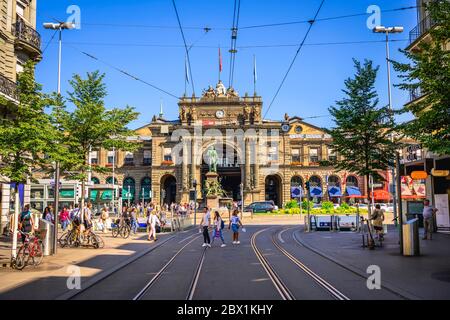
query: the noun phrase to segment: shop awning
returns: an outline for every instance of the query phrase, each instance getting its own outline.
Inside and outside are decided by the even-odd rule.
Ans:
[[[357,198],[358,197],[362,197],[362,196],[361,192],[359,188],[354,186],[348,186],[347,185],[346,190],[348,197],[353,197]]]
[[[113,190],[104,190],[103,192],[102,190],[101,199],[104,200],[112,200]]]
[[[374,200],[390,200],[391,198],[391,196],[389,192],[385,190],[374,190],[373,195]],[[371,195],[372,197],[372,194]]]
[[[298,198],[303,197],[303,189],[300,187],[291,187],[291,197],[294,198]]]
[[[342,196],[341,189],[340,187],[336,186],[330,186],[328,189],[329,196],[332,197],[340,197]]]
[[[310,188],[310,196],[313,197],[322,197],[322,189],[323,188],[316,186]]]
[[[95,201],[97,197],[98,193],[98,190],[92,190],[91,188],[90,193],[90,199],[91,201]]]

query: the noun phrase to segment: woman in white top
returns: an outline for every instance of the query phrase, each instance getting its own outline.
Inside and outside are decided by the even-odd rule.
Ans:
[[[151,211],[148,217],[147,222],[149,229],[148,241],[151,241],[151,237],[153,236],[154,241],[157,241],[156,234],[156,224],[160,224],[160,222],[156,214],[154,209],[153,211]]]
[[[212,243],[210,244],[214,243],[215,238],[220,238],[222,242],[221,248],[226,246],[222,232],[224,225],[223,221],[218,211],[215,211],[214,222],[214,226]]]

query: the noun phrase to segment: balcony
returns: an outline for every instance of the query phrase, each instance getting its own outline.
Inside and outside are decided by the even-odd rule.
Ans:
[[[20,100],[19,99],[19,95],[17,91],[17,87],[16,83],[7,78],[1,74],[0,75],[0,94],[5,96],[9,99],[16,101]]]
[[[41,37],[39,33],[34,29],[30,26],[26,24],[24,20],[19,16],[17,16],[16,21],[12,26],[12,33],[16,38],[16,48],[24,50],[30,52],[35,59],[40,59],[41,51],[40,49],[41,45]]]
[[[412,89],[409,90],[410,98],[409,102],[413,102],[413,101],[417,100],[423,96],[424,96],[424,93],[420,86],[416,88]]]
[[[428,15],[413,29],[410,31],[409,36],[409,41],[410,45],[413,43],[432,28],[436,23],[431,17],[432,16]]]

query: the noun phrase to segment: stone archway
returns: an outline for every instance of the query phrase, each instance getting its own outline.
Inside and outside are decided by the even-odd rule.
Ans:
[[[177,182],[175,176],[171,175],[172,174],[168,174],[161,177],[161,194],[160,198],[161,200],[161,204],[166,204],[170,205],[172,202],[176,202],[177,194]]]
[[[282,195],[282,181],[281,177],[275,174],[276,175],[270,175],[266,177],[265,182],[265,200],[268,201],[273,201],[277,206],[281,208],[283,202]]]

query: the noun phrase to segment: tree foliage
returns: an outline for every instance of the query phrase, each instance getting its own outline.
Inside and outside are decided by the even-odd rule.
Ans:
[[[34,75],[34,63],[30,61],[24,65],[24,71],[17,75],[17,89],[19,97],[17,104],[2,98],[0,103],[10,110],[9,116],[0,118],[0,175],[7,177],[11,182],[26,183],[28,178],[33,180],[33,174],[36,170],[46,168],[50,163],[50,159],[43,155],[51,150],[57,135],[56,131],[52,124],[49,116],[45,111],[49,106],[55,104],[51,96],[43,94],[41,85],[36,83]]]
[[[404,82],[398,85],[401,89],[410,91],[420,89],[424,97],[406,105],[404,111],[413,113],[415,119],[400,126],[405,134],[421,142],[424,147],[437,154],[450,154],[450,36],[450,1],[432,1],[427,4],[427,9],[432,21],[436,23],[437,27],[430,29],[431,41],[421,41],[418,46],[418,50],[411,51],[401,50],[412,63],[404,63],[394,62],[394,67],[399,73]]]
[[[82,180],[86,180],[86,173],[89,169],[88,160],[90,150],[109,149],[114,147],[118,150],[124,150],[133,151],[139,146],[135,143],[127,141],[127,137],[133,134],[132,130],[128,129],[127,125],[138,117],[138,113],[131,107],[106,109],[104,100],[107,95],[106,87],[103,81],[105,76],[97,71],[87,74],[85,79],[78,75],[74,75],[70,83],[72,89],[68,94],[68,100],[74,107],[72,112],[68,111],[66,106],[63,105],[55,108],[52,115],[59,127],[63,135],[64,144],[68,146],[69,153],[77,157],[66,163],[66,167],[70,168],[70,172],[75,173],[72,177]],[[93,166],[93,171],[102,172],[106,172],[110,169]]]
[[[332,138],[331,148],[344,158],[335,162],[335,168],[339,170],[347,170],[367,177],[371,175],[378,179],[382,179],[378,172],[387,168],[393,159],[397,141],[390,139],[394,126],[388,107],[378,107],[379,99],[374,87],[378,70],[378,67],[374,67],[372,61],[365,60],[364,64],[354,59],[356,73],[354,77],[345,80],[344,98],[328,109],[336,126],[328,131]]]

